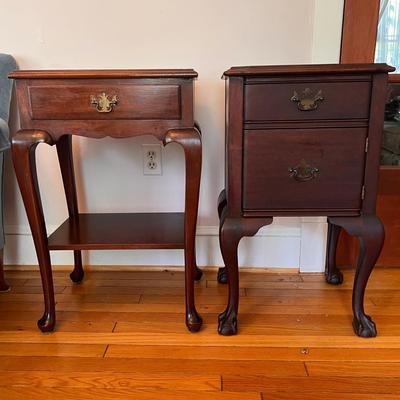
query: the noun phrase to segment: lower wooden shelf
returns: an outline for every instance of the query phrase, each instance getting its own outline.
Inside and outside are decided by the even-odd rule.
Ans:
[[[184,213],[102,213],[100,214],[80,214],[72,218],[67,219],[48,239],[49,250],[96,250],[119,249],[179,249],[184,248]]]

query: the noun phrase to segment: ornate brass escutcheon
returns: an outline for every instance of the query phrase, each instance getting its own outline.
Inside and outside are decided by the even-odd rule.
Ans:
[[[310,111],[314,110],[318,108],[318,101],[322,101],[325,99],[322,95],[322,90],[317,91],[319,92],[314,91],[309,88],[307,88],[299,95],[295,90],[293,95],[290,100],[297,103],[298,109],[302,111]]]
[[[302,182],[308,181],[313,179],[317,177],[319,173],[319,169],[315,167],[310,166],[303,158],[300,162],[300,164],[294,167],[290,167],[288,170],[289,172],[289,176],[297,181]]]
[[[90,99],[91,105],[95,106],[96,110],[101,113],[108,113],[112,111],[114,107],[118,104],[118,100],[116,95],[112,96],[111,100],[110,101],[108,94],[107,96],[104,92],[101,94],[96,96],[92,95],[91,94]]]

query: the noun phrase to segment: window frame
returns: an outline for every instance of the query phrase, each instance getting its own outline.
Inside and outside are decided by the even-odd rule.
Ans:
[[[375,51],[377,35],[380,3],[380,0],[344,0],[344,5],[341,48],[340,63],[373,63],[375,58]],[[400,83],[400,70],[399,73],[389,74],[389,82],[394,83]]]

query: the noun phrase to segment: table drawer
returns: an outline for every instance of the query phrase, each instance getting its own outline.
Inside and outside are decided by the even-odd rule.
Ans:
[[[181,116],[181,101],[180,84],[147,84],[129,83],[115,84],[111,83],[97,84],[86,84],[80,83],[68,83],[61,85],[37,85],[33,84],[28,87],[28,92],[31,118],[35,120],[100,120],[104,119],[119,120],[179,120]]]
[[[365,146],[367,134],[367,128],[351,128],[347,129],[327,128],[326,129],[268,130],[248,130],[244,134],[243,210],[247,210],[330,209],[359,210],[361,206],[362,187],[364,180],[365,152]]]
[[[317,82],[295,83],[277,83],[249,84],[245,85],[245,94],[244,113],[246,121],[264,121],[328,119],[366,119],[369,115],[371,83],[367,81],[359,82]]]

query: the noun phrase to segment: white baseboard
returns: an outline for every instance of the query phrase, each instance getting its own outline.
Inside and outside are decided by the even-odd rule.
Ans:
[[[239,264],[242,266],[260,268],[297,268],[311,272],[318,272],[323,270],[323,262],[325,255],[324,240],[325,219],[304,219],[298,219],[299,223],[275,223],[261,229],[253,238],[243,238],[239,246]],[[85,265],[119,265],[123,266],[138,265],[171,266],[183,265],[183,250],[125,250],[123,251],[83,251],[83,260]],[[6,226],[5,265],[33,265],[38,263],[29,226]],[[200,226],[197,230],[196,245],[197,261],[199,266],[223,266],[223,261],[220,253],[217,226]],[[53,265],[69,265],[73,263],[73,255],[71,251],[52,251],[51,256]],[[47,226],[48,233],[53,232],[57,226]]]

